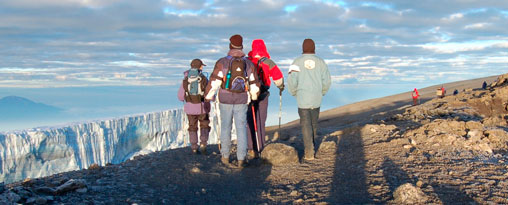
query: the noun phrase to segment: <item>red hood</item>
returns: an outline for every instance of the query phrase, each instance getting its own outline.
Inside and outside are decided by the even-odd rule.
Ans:
[[[254,57],[254,56],[258,55],[261,57],[265,57],[270,58],[270,56],[268,52],[267,51],[266,46],[263,40],[261,39],[254,39],[252,43],[252,51],[248,53],[250,57]]]

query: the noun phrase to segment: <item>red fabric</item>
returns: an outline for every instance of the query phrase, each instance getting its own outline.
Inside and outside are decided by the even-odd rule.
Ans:
[[[257,39],[252,42],[252,49],[253,50],[248,53],[248,57],[252,62],[254,64],[257,66],[258,60],[263,57],[271,58],[268,52],[267,51],[266,46],[263,40],[261,39]],[[264,75],[262,78],[260,75],[260,77],[265,85],[270,86],[271,82],[270,77],[274,80],[278,80],[282,78],[283,76],[282,72],[280,70],[277,65],[271,68],[270,67],[267,63],[263,62],[261,65]],[[259,58],[254,57],[259,54]]]
[[[419,97],[419,94],[417,89],[415,88],[412,94],[412,97],[415,99]]]

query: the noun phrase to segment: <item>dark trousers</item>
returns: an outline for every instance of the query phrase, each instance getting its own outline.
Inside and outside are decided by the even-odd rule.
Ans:
[[[200,144],[206,146],[207,144],[210,129],[209,124],[210,123],[209,116],[208,114],[203,114],[199,115],[187,115],[189,123],[189,129],[188,127],[189,135],[189,139],[191,144],[191,148],[193,149],[197,149],[198,147],[198,133],[197,135],[198,127],[198,120],[199,122],[199,126],[201,131],[200,136]]]
[[[319,115],[320,111],[320,108],[308,109],[304,109],[298,108],[298,112],[300,117],[300,123],[302,131],[304,146],[305,152],[305,156],[314,156],[314,141],[317,136],[318,122]]]
[[[267,117],[267,113],[269,93],[261,100],[251,102],[249,106],[247,116],[248,128],[248,150],[257,150],[258,146],[257,144],[259,140],[259,150],[262,150],[264,148],[265,140],[265,125]],[[254,106],[256,118],[258,139],[256,139],[256,134],[254,124],[254,120],[251,106]]]

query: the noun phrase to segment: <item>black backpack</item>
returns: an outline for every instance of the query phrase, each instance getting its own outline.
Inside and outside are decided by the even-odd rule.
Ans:
[[[248,77],[246,59],[241,57],[234,57],[228,56],[227,59],[229,59],[229,64],[225,64],[228,66],[223,66],[223,73],[225,73],[221,87],[226,90],[236,93],[242,93],[248,91]]]

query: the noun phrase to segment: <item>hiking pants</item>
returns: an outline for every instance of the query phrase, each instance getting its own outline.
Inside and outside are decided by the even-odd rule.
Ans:
[[[260,101],[254,101],[250,103],[248,110],[247,116],[248,128],[249,128],[247,133],[248,135],[248,150],[257,150],[257,144],[254,124],[252,110],[250,106],[254,106],[255,110],[256,120],[258,133],[259,147],[261,151],[264,147],[265,141],[265,125],[267,117],[267,113],[269,93],[266,97]]]
[[[300,123],[302,131],[303,139],[304,144],[305,156],[314,156],[314,141],[317,136],[318,122],[320,108],[308,109],[304,109],[298,108],[298,112],[300,117]]]
[[[231,147],[231,135],[233,119],[234,119],[236,131],[237,139],[237,160],[245,160],[247,152],[247,128],[246,124],[248,104],[219,104],[221,125],[221,131],[220,135],[221,145],[221,155],[225,158],[229,158]]]
[[[191,144],[191,148],[193,149],[197,149],[198,147],[198,133],[197,135],[198,127],[198,122],[199,120],[200,134],[200,144],[206,146],[207,144],[210,129],[209,124],[210,123],[209,116],[208,114],[203,114],[199,115],[187,115],[189,123],[189,129],[188,127],[189,135],[189,140]]]

